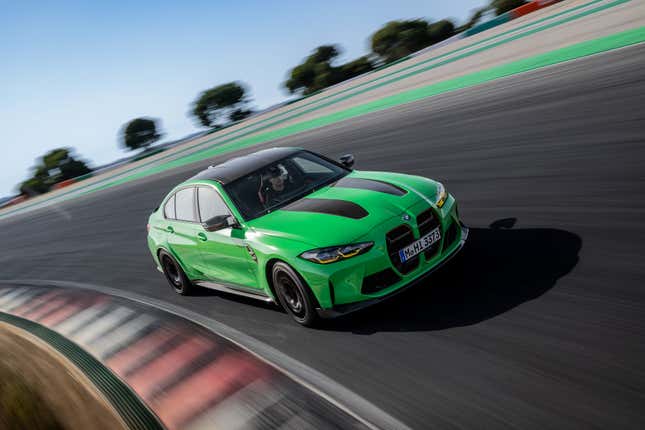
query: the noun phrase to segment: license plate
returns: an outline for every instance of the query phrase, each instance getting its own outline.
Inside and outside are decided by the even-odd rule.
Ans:
[[[440,240],[441,236],[439,226],[433,230],[411,244],[404,248],[399,251],[399,256],[402,263],[404,263],[430,247],[435,243]]]

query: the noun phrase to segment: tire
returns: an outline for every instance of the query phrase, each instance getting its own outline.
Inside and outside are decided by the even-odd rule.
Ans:
[[[159,260],[165,277],[169,284],[174,290],[177,293],[181,295],[190,295],[194,288],[192,283],[181,267],[171,255],[164,251],[161,251],[159,255]]]
[[[279,301],[282,306],[291,316],[296,322],[304,326],[311,327],[315,325],[319,322],[319,317],[316,311],[316,301],[313,295],[303,279],[299,276],[295,270],[285,263],[281,262],[276,262],[272,268],[272,276],[273,286]]]

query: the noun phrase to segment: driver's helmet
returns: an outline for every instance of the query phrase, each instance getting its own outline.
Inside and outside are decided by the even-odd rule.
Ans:
[[[280,164],[271,166],[264,171],[262,175],[263,182],[267,183],[270,179],[282,176],[283,181],[288,179],[288,173],[285,167]]]
[[[260,188],[258,192],[258,197],[261,203],[265,205],[268,201],[268,198],[271,193],[271,179],[281,177],[285,182],[288,180],[289,176],[287,169],[283,165],[279,164],[271,166],[264,170],[261,174]]]

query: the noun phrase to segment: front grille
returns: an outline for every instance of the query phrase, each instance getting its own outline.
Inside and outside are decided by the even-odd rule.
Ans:
[[[375,293],[384,289],[400,281],[401,279],[392,269],[388,268],[379,272],[377,272],[364,278],[363,281],[361,291],[362,294],[370,294]]]
[[[444,250],[449,248],[454,242],[457,238],[458,234],[458,223],[453,221],[447,230],[443,241],[443,248]]]
[[[421,237],[427,234],[436,228],[440,226],[439,219],[433,209],[428,209],[417,216],[417,223],[420,234],[420,238]],[[427,261],[428,260],[435,256],[435,255],[439,249],[440,244],[441,243],[437,242],[423,252]]]
[[[418,255],[404,263],[402,263],[397,252],[401,249],[415,241],[414,235],[411,229],[406,223],[395,228],[386,234],[386,238],[387,250],[391,261],[395,268],[401,273],[406,274],[418,267],[419,261],[419,255]]]

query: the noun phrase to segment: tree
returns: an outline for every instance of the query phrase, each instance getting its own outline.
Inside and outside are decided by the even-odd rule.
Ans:
[[[447,38],[454,34],[454,25],[449,20],[443,20],[433,24],[421,19],[413,20],[390,21],[372,35],[370,39],[373,52],[383,59],[384,62],[389,63],[409,55],[417,51]]]
[[[41,157],[38,164],[33,169],[33,176],[19,185],[19,189],[22,194],[32,195],[45,193],[56,183],[90,173],[91,169],[82,161],[74,157],[70,148],[58,148],[50,151]]]
[[[43,164],[36,169],[36,176],[43,178],[47,175],[53,183],[55,183],[83,175],[92,172],[85,163],[73,157],[69,148],[58,148],[49,152],[42,157]]]
[[[290,93],[295,93],[301,91],[305,96],[331,85],[336,82],[335,67],[331,64],[340,53],[339,48],[335,45],[324,45],[316,48],[302,63],[291,70],[289,78],[284,84]]]
[[[51,187],[41,180],[33,177],[26,180],[19,185],[19,190],[20,194],[31,196],[46,193],[49,189]]]
[[[374,67],[371,61],[368,57],[364,56],[344,64],[337,66],[333,64],[335,60],[340,54],[340,48],[336,45],[325,45],[317,47],[300,65],[295,67],[290,71],[288,80],[283,84],[291,94],[300,92],[304,95],[308,95],[345,80],[372,70]]]
[[[123,147],[129,150],[135,150],[141,148],[146,148],[161,138],[161,134],[157,132],[156,119],[141,117],[131,120],[122,127],[121,136],[121,143]]]
[[[343,75],[346,76],[346,79],[366,73],[374,69],[374,67],[371,60],[367,56],[363,56],[351,61],[346,63],[340,66]]]
[[[245,107],[248,105],[247,91],[244,85],[239,82],[232,82],[214,87],[201,93],[198,98],[193,104],[192,115],[198,120],[200,124],[206,127],[220,127],[229,121],[238,121],[244,119],[253,112]]]
[[[525,0],[491,0],[490,7],[494,9],[496,15],[500,15],[510,10],[514,9],[523,5],[528,2]]]
[[[453,23],[449,20],[444,19],[430,24],[428,28],[428,32],[429,44],[432,45],[442,41],[454,35],[455,33],[455,27]]]
[[[232,111],[229,116],[229,120],[232,122],[237,122],[242,120],[246,118],[252,114],[252,110],[238,108]]]

